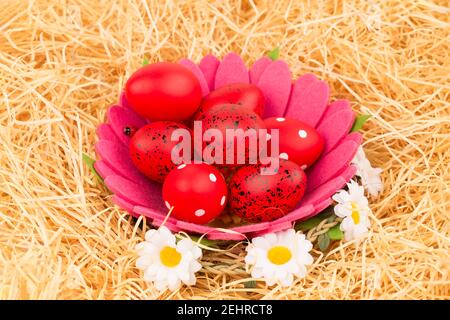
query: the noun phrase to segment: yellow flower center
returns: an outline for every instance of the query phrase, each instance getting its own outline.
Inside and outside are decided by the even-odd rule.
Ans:
[[[351,204],[352,208],[352,215],[351,215],[353,220],[355,224],[356,225],[360,223],[360,215],[358,206],[356,202],[352,202]]]
[[[161,263],[167,267],[171,268],[176,266],[180,263],[181,259],[181,253],[177,252],[175,248],[167,246],[165,246],[160,252],[160,257]]]
[[[276,265],[282,265],[286,263],[290,260],[292,256],[291,252],[287,247],[283,246],[274,246],[269,250],[267,255],[270,262]]]

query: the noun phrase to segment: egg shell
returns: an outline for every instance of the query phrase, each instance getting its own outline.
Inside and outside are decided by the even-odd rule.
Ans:
[[[173,207],[171,216],[184,221],[199,224],[205,224],[217,217],[223,211],[226,206],[228,190],[225,180],[219,170],[212,166],[204,163],[192,163],[188,164],[182,164],[171,171],[165,180],[162,192],[165,205],[169,210]]]
[[[171,136],[174,130],[181,129],[187,130],[191,133],[190,129],[186,126],[175,122],[167,121],[160,121],[151,123],[141,128],[135,133],[131,139],[129,148],[132,161],[139,171],[152,180],[162,183],[171,170],[172,170],[178,165],[172,162],[171,154],[172,150],[180,141],[171,141]]]
[[[302,198],[305,192],[307,179],[303,170],[295,163],[291,161],[280,159],[279,167],[275,174],[271,175],[262,175],[260,171],[268,166],[261,164],[244,166],[238,169],[231,179],[229,186],[230,192],[229,203],[229,207],[232,212],[250,222],[263,222],[272,221],[285,215],[291,211],[299,202]]]
[[[235,104],[218,104],[220,105],[215,105],[197,117],[196,120],[202,122],[202,129],[203,133],[209,129],[217,129],[221,132],[223,139],[223,146],[222,150],[223,154],[223,163],[216,163],[217,165],[234,166],[242,164],[248,164],[250,159],[249,145],[249,139],[244,137],[234,137],[233,141],[226,141],[226,129],[241,129],[245,132],[250,129],[253,129],[257,135],[256,143],[258,150],[255,150],[257,156],[261,151],[259,148],[259,130],[265,128],[263,120],[254,112],[248,109],[243,108],[239,105]],[[245,142],[245,163],[237,163],[237,146]],[[232,152],[234,161],[233,163],[226,163],[227,154]],[[207,148],[213,142],[204,142],[203,149]],[[204,159],[206,162],[211,163],[212,159]],[[234,149],[230,146],[234,140]],[[264,144],[265,149],[266,144]]]
[[[319,134],[316,129],[301,121],[295,119],[279,117],[272,117],[263,120],[270,135],[272,129],[279,129],[279,150],[280,158],[287,160],[291,160],[301,166],[304,170],[312,165],[320,156],[324,147],[324,140]]]

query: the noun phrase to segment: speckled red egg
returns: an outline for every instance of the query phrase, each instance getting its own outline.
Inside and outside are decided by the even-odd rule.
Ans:
[[[149,178],[155,181],[162,183],[171,170],[175,168],[177,164],[172,162],[171,154],[172,150],[181,140],[171,141],[171,137],[174,130],[183,129],[190,131],[188,127],[178,123],[169,121],[161,121],[151,123],[139,129],[131,138],[129,148],[131,158],[136,168]],[[181,156],[183,151],[180,151]]]
[[[193,163],[189,164],[182,164],[170,172],[163,185],[163,197],[165,204],[169,210],[173,207],[171,215],[177,219],[198,224],[205,224],[212,220],[220,214],[226,206],[227,198],[227,186],[224,178],[218,169],[212,166],[204,163],[197,164]]]
[[[235,214],[251,222],[263,222],[272,221],[281,217],[292,211],[302,198],[306,188],[306,175],[299,165],[291,161],[280,159],[279,167],[273,175],[262,175],[260,171],[268,165],[251,165],[242,167],[232,176],[229,186],[230,190],[229,203],[230,210]]]
[[[279,146],[280,158],[292,161],[300,165],[303,170],[312,165],[320,156],[324,147],[324,141],[323,139],[314,128],[301,121],[293,119],[280,117],[272,117],[263,120],[270,135],[271,129],[279,129]]]
[[[264,96],[261,90],[256,86],[252,84],[242,83],[235,83],[231,84],[228,84],[217,89],[208,94],[203,100],[198,113],[199,115],[204,112],[217,105],[228,104],[236,104],[243,108],[246,108],[254,112],[260,116],[262,116],[264,109]]]
[[[202,129],[203,133],[210,129],[215,129],[219,130],[223,138],[222,148],[223,162],[221,163],[213,162],[219,165],[234,166],[244,164],[249,164],[250,156],[249,147],[257,146],[251,155],[256,155],[255,160],[257,160],[257,156],[260,152],[259,145],[259,130],[265,128],[263,120],[254,112],[248,109],[243,108],[239,105],[235,104],[221,104],[212,107],[194,119],[202,122]],[[248,136],[233,136],[232,139],[226,139],[227,133],[227,129],[235,130],[240,129],[247,134],[251,128],[254,133],[255,144],[251,144]],[[211,152],[212,157],[216,156],[213,146],[213,141],[203,143],[203,150],[207,149],[211,147]],[[207,163],[213,163],[211,157],[202,157]],[[239,154],[243,154],[243,163],[237,160]],[[242,145],[245,152],[239,152],[238,145]],[[226,161],[227,156],[235,161]],[[263,147],[267,146],[264,142]],[[265,134],[263,139],[266,139]]]

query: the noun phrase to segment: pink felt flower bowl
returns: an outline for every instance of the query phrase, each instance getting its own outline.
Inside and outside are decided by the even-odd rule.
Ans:
[[[123,93],[118,104],[110,107],[107,114],[108,121],[98,126],[97,132],[99,139],[96,145],[96,150],[100,158],[95,164],[95,169],[104,179],[107,186],[113,193],[113,202],[134,216],[142,215],[148,218],[155,227],[163,224],[174,232],[182,231],[193,234],[205,234],[207,238],[215,240],[241,240],[268,233],[292,228],[295,222],[309,218],[319,213],[332,203],[331,197],[354,176],[357,169],[350,164],[363,138],[357,133],[349,133],[355,117],[347,100],[339,100],[329,103],[329,86],[311,74],[305,74],[294,82],[288,65],[282,60],[273,61],[266,57],[259,58],[248,71],[239,55],[231,53],[224,57],[222,61],[211,55],[205,56],[198,65],[187,59],[182,59],[179,63],[190,69],[200,81],[204,96],[214,89],[230,83],[254,83],[264,92],[266,101],[264,118],[273,116],[293,118],[303,121],[316,128],[325,140],[324,150],[318,161],[306,171],[308,179],[308,186],[304,197],[294,210],[281,218],[270,222],[250,224],[227,228],[219,228],[207,225],[199,225],[178,220],[172,217],[166,218],[168,211],[163,202],[161,192],[161,185],[151,181],[139,172],[133,164],[129,155],[128,145],[131,138],[123,133],[126,126],[140,128],[148,122],[140,117],[129,106]]]

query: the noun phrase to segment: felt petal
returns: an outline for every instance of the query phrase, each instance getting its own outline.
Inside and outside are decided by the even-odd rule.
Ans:
[[[126,97],[125,92],[126,91],[123,91],[120,96],[119,100],[120,102],[119,101],[120,106],[126,109],[130,109],[131,108]]]
[[[323,154],[327,153],[335,147],[337,143],[345,137],[351,129],[354,122],[355,116],[351,110],[346,109],[344,110],[336,111],[330,115],[325,119],[323,119],[317,129],[317,132],[321,135],[324,140],[324,147]]]
[[[177,219],[176,225],[177,223],[177,226],[184,230],[188,232],[193,232],[201,234],[205,234],[215,229],[213,228],[205,225],[201,225],[184,221],[178,220]]]
[[[107,186],[112,192],[116,194],[120,197],[136,205],[144,206],[157,211],[163,212],[167,211],[163,203],[161,192],[161,188],[156,185],[151,184],[145,185],[141,185],[137,184],[118,175],[111,175],[105,178],[105,182]]]
[[[195,63],[188,59],[181,59],[178,63],[186,67],[195,75],[198,80],[199,81],[202,92],[202,96],[206,96],[209,92],[209,87],[207,82],[201,70]]]
[[[288,66],[284,61],[278,60],[269,65],[261,75],[257,84],[265,96],[265,107],[264,118],[275,116],[282,116],[285,112],[286,107],[290,96],[291,88],[291,78],[292,76]]]
[[[138,129],[145,125],[147,123],[143,119],[138,116],[134,111],[130,109],[126,109],[119,106],[113,106],[108,110],[107,117],[112,129],[118,138],[122,141],[124,145],[128,146],[130,138],[129,136],[125,135],[123,131],[125,127],[129,126],[134,127]]]
[[[239,233],[246,233],[259,231],[264,229],[270,226],[270,223],[268,222],[261,222],[263,223],[250,224],[232,228],[230,229],[232,230]]]
[[[110,168],[123,177],[136,183],[142,185],[153,184],[155,183],[151,181],[142,174],[137,169],[132,162],[131,157],[130,159],[128,148],[127,148],[120,144],[116,144],[110,141],[106,140],[101,140],[97,142],[95,147],[97,152]]]
[[[215,56],[211,55],[206,55],[200,62],[199,67],[202,72],[207,83],[209,87],[210,91],[214,90],[214,86],[216,73],[220,62]]]
[[[359,145],[362,143],[362,135],[360,133],[356,132],[353,132],[349,134],[348,135],[345,139],[351,141],[349,140],[353,141]]]
[[[287,229],[292,228],[293,223],[285,221],[285,222],[276,223],[272,223],[268,229],[258,232],[256,232],[253,236],[253,237],[265,235],[265,234],[278,232],[283,231]]]
[[[103,123],[98,126],[96,132],[98,137],[103,140],[107,140],[118,144],[122,144],[124,143],[120,140],[112,129],[110,125],[108,124]]]
[[[138,217],[138,215],[137,214],[133,212],[134,204],[122,198],[117,195],[114,195],[111,200],[112,200],[112,202],[121,208],[125,210],[131,215],[134,217]]]
[[[301,205],[314,205],[325,200],[326,199],[332,196],[346,184],[346,182],[344,178],[340,176],[332,179],[323,184],[322,185],[306,195],[302,200]]]
[[[164,219],[161,219],[157,218],[152,220],[151,224],[156,227],[159,227],[163,225],[168,228],[168,229],[174,233],[180,232],[183,229],[180,229],[177,225],[172,223],[168,221],[164,221]]]
[[[308,176],[307,192],[311,192],[327,181],[335,177],[338,173],[343,171],[345,167],[347,167],[351,161],[353,159],[359,145],[355,142],[350,140],[344,139],[337,147],[327,154],[322,157],[308,172],[307,176]]]
[[[219,88],[227,84],[236,83],[249,83],[249,76],[248,71],[243,61],[240,56],[234,53],[230,53],[226,55],[218,67],[215,80],[215,88]]]
[[[104,160],[98,160],[94,162],[94,167],[98,174],[104,179],[108,176],[113,174],[117,174],[117,172],[115,172],[109,165],[108,166]]]
[[[337,100],[329,104],[325,111],[325,112],[321,121],[322,122],[334,113],[337,112],[345,110],[352,110],[350,104],[348,100]]]
[[[275,221],[282,223],[280,222],[289,221],[295,221],[302,218],[304,216],[312,213],[314,209],[313,205],[305,204],[304,206],[302,201],[299,206],[288,214],[282,217]]]
[[[330,206],[333,202],[334,201],[330,198],[328,198],[324,200],[323,201],[318,203],[314,206],[315,208],[316,215],[318,214]]]
[[[147,217],[151,219],[166,219],[166,215],[168,214],[168,210],[166,207],[162,208],[160,209],[162,210],[156,209],[157,210],[147,207],[139,206],[135,206],[134,208],[134,212],[139,215],[141,215]],[[176,224],[178,221],[177,219],[170,217],[166,220],[172,224]]]
[[[217,240],[234,241],[238,241],[245,240],[246,238],[246,236],[241,234],[235,233],[226,233],[222,231],[213,231],[207,234],[206,233],[206,237],[211,240]]]
[[[298,79],[293,88],[293,92],[286,112],[285,117],[297,119],[306,123],[314,127],[318,124],[327,106],[329,97],[329,87],[325,82],[318,80],[313,80],[313,75],[305,75]]]
[[[273,61],[270,58],[266,57],[262,57],[255,62],[249,70],[250,82],[254,84],[257,84],[259,79],[262,74],[266,69]]]

